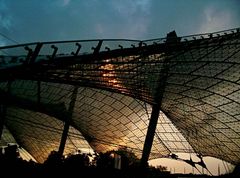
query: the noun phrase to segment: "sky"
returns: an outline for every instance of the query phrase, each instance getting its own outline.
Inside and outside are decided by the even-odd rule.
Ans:
[[[22,43],[48,41],[69,40],[101,39],[105,38],[124,39],[136,39],[141,40],[165,37],[168,32],[175,30],[179,36],[218,31],[240,27],[240,0],[40,0],[0,0],[0,46]]]
[[[131,39],[144,40],[165,37],[168,32],[175,30],[178,36],[182,36],[203,33],[208,33],[240,27],[240,0],[0,0],[0,46],[34,42],[73,40],[100,39]],[[152,165],[162,164],[160,160],[151,162]],[[166,162],[169,168],[176,163]],[[216,166],[219,162],[209,163]]]

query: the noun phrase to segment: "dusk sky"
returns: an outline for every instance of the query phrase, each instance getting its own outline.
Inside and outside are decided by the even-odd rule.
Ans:
[[[40,0],[0,0],[0,46],[14,44],[15,42],[22,43],[41,41],[64,40],[72,40],[108,38],[113,38],[136,39],[143,40],[147,39],[165,37],[168,32],[175,30],[179,36],[201,33],[218,31],[233,28],[240,27],[240,0]]]

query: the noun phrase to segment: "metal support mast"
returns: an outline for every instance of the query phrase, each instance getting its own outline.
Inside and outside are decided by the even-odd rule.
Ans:
[[[155,101],[152,107],[152,111],[151,116],[148,127],[147,134],[145,140],[142,154],[141,163],[142,167],[146,167],[148,165],[147,161],[148,161],[152,146],[154,138],[156,128],[159,115],[161,107],[167,79],[168,75],[170,58],[166,58],[164,59],[163,60],[163,65],[161,71],[160,70],[159,82],[156,88],[154,97],[154,101]],[[167,50],[166,49],[166,53],[171,53],[172,50],[178,45],[179,39],[177,36],[175,31],[168,33],[165,46]]]
[[[72,114],[74,109],[74,106],[76,101],[78,89],[78,87],[75,87],[72,94],[71,99],[71,101],[69,105],[67,117],[64,124],[64,127],[60,143],[58,153],[61,155],[63,155],[66,142],[67,138],[70,125],[70,122],[72,118]]]

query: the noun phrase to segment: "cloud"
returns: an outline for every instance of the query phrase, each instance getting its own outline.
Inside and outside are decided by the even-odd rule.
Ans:
[[[12,21],[11,17],[8,13],[9,9],[8,9],[5,1],[4,0],[0,0],[0,46],[6,45],[6,43],[11,41],[12,42],[8,37],[9,33],[8,33],[12,26]]]
[[[67,6],[70,2],[72,0],[63,0],[62,5],[63,6]]]
[[[126,16],[131,18],[131,16],[137,16],[135,15],[142,16],[144,14],[149,13],[150,9],[150,5],[151,1],[149,0],[138,0],[134,1],[124,0],[120,1],[118,0],[114,0],[116,1],[112,1],[112,6],[115,10],[120,16]]]
[[[104,28],[102,24],[98,23],[96,23],[95,28],[96,33],[100,35],[103,35],[104,33]]]
[[[2,14],[0,14],[0,18],[1,28],[10,29],[11,23],[11,22],[10,18],[9,18]]]
[[[148,28],[150,19],[150,14],[151,0],[137,0],[133,1],[125,0],[120,1],[118,0],[114,0],[113,2],[112,0],[110,5],[114,14],[115,18],[115,23],[114,21],[112,25],[107,24],[107,28],[109,28],[114,31],[116,31],[113,33],[117,36],[114,38],[144,38]]]
[[[0,46],[5,46],[6,44],[4,40],[5,39],[0,38]],[[0,55],[2,55],[2,51],[0,49]]]
[[[232,9],[220,9],[216,7],[212,6],[209,6],[205,8],[203,12],[203,18],[199,29],[199,33],[215,32],[218,31],[225,30],[237,27],[234,25],[238,24],[237,20],[238,18],[234,16],[234,13],[230,10]]]
[[[4,0],[0,0],[0,27],[1,31],[3,29],[9,29],[11,26],[11,17],[8,15],[7,14],[8,9]]]

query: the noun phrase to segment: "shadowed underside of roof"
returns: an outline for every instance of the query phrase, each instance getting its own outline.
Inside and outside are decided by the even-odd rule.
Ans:
[[[133,151],[137,156],[141,157],[153,106],[158,101],[157,96],[161,93],[160,113],[157,123],[150,158],[168,157],[170,153],[186,152],[191,153],[195,152],[205,156],[211,156],[222,159],[234,164],[240,163],[240,33],[238,29],[228,31],[177,38],[179,37],[174,37],[144,41],[110,40],[99,40],[35,43],[4,47],[0,47],[0,76],[1,116],[4,120],[4,124],[11,133],[19,145],[26,149],[37,161],[43,162],[51,150],[58,150],[65,122],[71,123],[64,151],[65,154],[71,153],[79,149],[89,152],[93,150],[100,152],[125,147]]]

